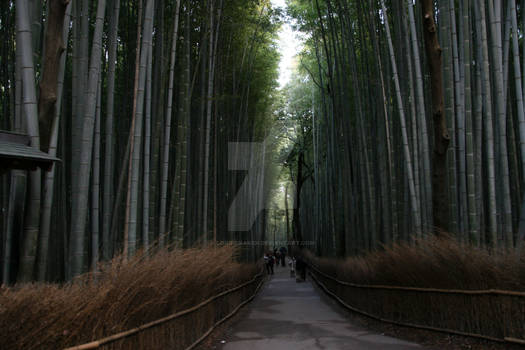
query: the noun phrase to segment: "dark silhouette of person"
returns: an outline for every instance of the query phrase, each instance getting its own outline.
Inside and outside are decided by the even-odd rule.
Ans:
[[[286,255],[287,251],[285,247],[282,247],[278,250],[280,251],[281,259],[281,263],[282,267],[286,267],[285,266]]]
[[[306,267],[307,267],[306,263],[303,258],[299,255],[296,258],[296,269],[297,273],[304,282],[306,279]]]
[[[271,258],[269,254],[265,253],[264,256],[264,263],[266,270],[267,274],[271,274],[270,264],[270,260]]]
[[[267,273],[273,275],[274,273],[274,267],[273,269],[275,259],[271,252],[269,252],[264,255],[264,259]]]

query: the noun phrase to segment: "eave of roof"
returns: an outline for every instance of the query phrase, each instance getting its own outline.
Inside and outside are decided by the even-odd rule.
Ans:
[[[24,144],[2,140],[0,140],[0,174],[10,169],[35,170],[39,167],[45,170],[49,170],[54,162],[61,161],[59,159],[39,150]]]

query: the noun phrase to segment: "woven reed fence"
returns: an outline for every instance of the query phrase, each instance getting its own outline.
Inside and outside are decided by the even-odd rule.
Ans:
[[[453,290],[375,285],[364,285],[351,283],[340,280],[323,272],[314,265],[309,264],[311,275],[318,285],[345,307],[353,311],[381,321],[399,325],[485,339],[498,342],[505,342],[525,345],[525,293],[499,290]]]
[[[72,350],[103,349],[107,350],[148,349],[193,349],[199,344],[220,324],[232,316],[243,306],[254,298],[264,282],[263,271],[260,271],[253,279],[234,288],[227,290],[208,299],[191,308],[184,310],[172,315],[147,323],[136,328],[95,341],[66,349]]]

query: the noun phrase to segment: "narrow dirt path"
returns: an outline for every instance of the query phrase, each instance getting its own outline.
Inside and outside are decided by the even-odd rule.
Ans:
[[[323,300],[317,291],[309,281],[296,283],[294,278],[290,278],[288,268],[279,267],[275,269],[275,273],[255,300],[244,310],[219,344],[214,344],[214,349],[231,350],[248,350],[271,349],[296,350],[325,349],[329,350],[348,349],[364,350],[385,349],[410,349],[423,348],[416,344],[381,335],[351,324],[341,311]]]

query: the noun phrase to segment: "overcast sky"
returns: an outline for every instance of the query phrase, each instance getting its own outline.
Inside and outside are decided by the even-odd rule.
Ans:
[[[282,56],[279,68],[279,84],[282,89],[290,79],[294,64],[294,57],[301,49],[301,42],[296,36],[296,32],[293,31],[290,25],[286,23],[282,27],[279,33],[279,50]],[[286,8],[285,0],[271,0],[272,6]]]

